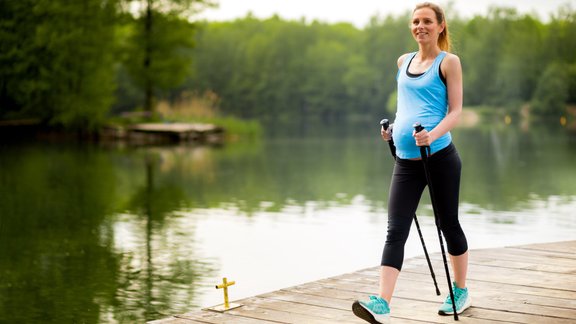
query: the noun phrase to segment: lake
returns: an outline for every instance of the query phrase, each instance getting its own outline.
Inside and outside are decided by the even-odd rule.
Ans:
[[[128,323],[156,319],[222,303],[222,291],[214,288],[224,277],[237,282],[228,292],[233,300],[378,265],[387,229],[386,201],[393,162],[386,144],[379,137],[378,120],[373,124],[338,124],[271,128],[262,139],[232,142],[217,146],[184,145],[149,147],[76,143],[34,142],[2,142],[0,150],[0,323]],[[472,249],[576,239],[576,135],[553,123],[529,127],[496,122],[471,128],[457,128],[452,134],[463,161],[460,219]],[[430,252],[440,251],[427,191],[417,213]],[[406,257],[423,254],[414,226],[406,247]]]

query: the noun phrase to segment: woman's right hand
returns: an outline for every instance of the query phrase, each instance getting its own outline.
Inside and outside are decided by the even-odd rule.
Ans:
[[[390,141],[392,137],[391,134],[391,127],[388,127],[387,131],[386,129],[385,131],[384,127],[381,127],[381,135],[384,141]]]

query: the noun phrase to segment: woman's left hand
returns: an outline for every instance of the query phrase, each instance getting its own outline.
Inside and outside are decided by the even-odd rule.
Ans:
[[[424,129],[419,132],[414,131],[413,134],[414,139],[415,137],[416,145],[419,146],[430,146],[433,140],[432,139],[429,132],[425,129]]]

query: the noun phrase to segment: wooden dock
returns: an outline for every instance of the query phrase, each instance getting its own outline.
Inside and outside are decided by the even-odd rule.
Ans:
[[[100,134],[100,138],[106,140],[123,140],[131,143],[140,144],[184,143],[189,142],[197,142],[218,143],[222,141],[224,133],[224,128],[211,124],[189,123],[142,123],[140,124],[134,124],[127,127],[113,126],[104,127]]]
[[[527,245],[501,248],[470,250],[470,259],[468,285],[472,299],[472,307],[460,315],[460,323],[576,323],[576,241],[565,242]],[[154,324],[240,323],[367,323],[353,316],[350,305],[355,300],[377,292],[379,267],[375,267],[236,301],[244,306],[223,313],[201,310],[150,322]],[[437,316],[437,309],[448,292],[441,254],[431,255],[438,283],[443,295],[437,297],[424,256],[406,260],[399,278],[391,306],[392,323],[454,323],[453,316]]]

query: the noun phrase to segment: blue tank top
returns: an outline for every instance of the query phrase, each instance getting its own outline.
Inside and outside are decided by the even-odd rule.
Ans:
[[[413,124],[419,121],[428,132],[439,124],[444,118],[448,111],[447,87],[441,79],[439,67],[447,52],[442,51],[436,58],[433,63],[427,71],[421,75],[414,77],[408,76],[407,71],[409,64],[418,52],[412,53],[406,57],[397,74],[398,93],[397,98],[397,110],[393,128],[393,139],[396,146],[396,153],[399,158],[406,159],[420,158],[420,149],[416,144],[412,135],[414,130]],[[450,131],[436,140],[431,145],[431,153],[436,152],[448,146],[452,140]]]

